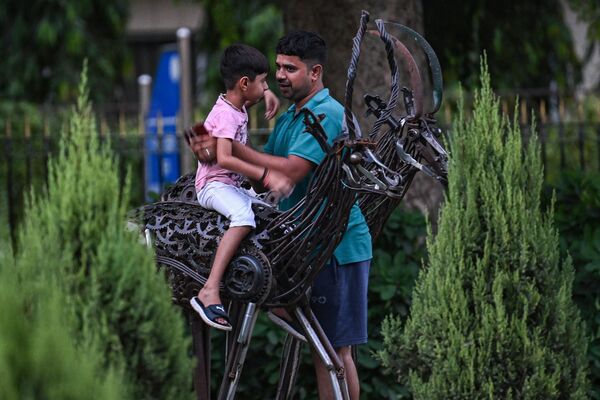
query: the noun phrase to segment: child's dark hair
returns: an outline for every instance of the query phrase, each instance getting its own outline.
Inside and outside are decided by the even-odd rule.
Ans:
[[[225,84],[226,89],[232,89],[241,77],[246,76],[253,82],[257,75],[269,72],[269,64],[265,55],[255,48],[242,44],[233,44],[225,49],[220,61],[220,72]]]
[[[313,64],[320,64],[324,66],[326,61],[327,53],[326,44],[322,37],[313,32],[304,31],[298,30],[300,31],[292,31],[280,39],[276,48],[276,53],[291,56],[297,56],[303,61]]]

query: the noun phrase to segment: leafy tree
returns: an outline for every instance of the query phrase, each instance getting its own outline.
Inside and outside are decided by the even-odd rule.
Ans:
[[[96,99],[112,98],[117,94],[118,82],[131,71],[132,65],[129,58],[125,42],[125,26],[128,15],[129,0],[108,0],[54,1],[38,0],[27,2],[13,0],[0,2],[1,47],[3,51],[3,59],[0,63],[0,98],[38,102],[61,102],[73,100],[76,96],[77,80],[83,59],[87,58],[94,61],[90,64],[90,89]]]
[[[498,100],[492,94],[488,70],[484,62],[481,72],[481,89],[476,91],[473,118],[467,121],[462,114],[454,130],[447,202],[442,209],[437,236],[428,239],[429,264],[417,280],[410,317],[403,330],[397,318],[391,317],[384,323],[385,350],[379,353],[385,365],[393,369],[401,380],[407,381],[415,399],[477,399],[481,398],[524,399],[586,398],[587,382],[586,339],[579,313],[572,300],[573,267],[570,258],[560,259],[558,234],[552,223],[552,209],[547,215],[541,211],[540,196],[543,177],[538,141],[534,134],[524,146],[516,120],[511,124],[500,116]]]

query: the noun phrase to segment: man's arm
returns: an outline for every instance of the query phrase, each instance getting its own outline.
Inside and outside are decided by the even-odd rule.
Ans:
[[[268,88],[264,93],[265,112],[264,116],[266,120],[270,120],[276,115],[278,110],[279,110],[280,102],[277,96]],[[258,103],[253,103],[249,101],[245,101],[247,102],[243,105],[248,109]]]
[[[259,152],[238,142],[232,142],[231,154],[236,157],[248,163],[268,168],[281,173],[288,177],[294,184],[302,180],[315,166],[315,164],[301,157],[293,155],[286,157],[275,156]],[[188,143],[200,162],[209,162],[215,159],[217,154],[217,139],[208,135],[205,131],[201,132],[197,130],[187,129],[186,136]],[[256,185],[257,191],[263,191],[267,189]],[[213,157],[206,157],[208,155]]]
[[[255,181],[260,181],[263,186],[285,196],[289,195],[293,189],[293,184],[288,177],[276,170],[271,170],[267,167],[262,167],[252,163],[243,160],[232,154],[232,144],[237,143],[227,138],[217,138],[217,164],[222,168],[239,173]]]
[[[293,155],[286,157],[275,156],[257,151],[238,142],[233,142],[233,154],[237,157],[249,163],[262,166],[280,172],[286,176],[295,184],[302,180],[315,166],[315,164],[301,157]]]

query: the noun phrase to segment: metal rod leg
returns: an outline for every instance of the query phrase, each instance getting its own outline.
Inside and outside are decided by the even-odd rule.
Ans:
[[[241,319],[241,323],[238,323],[239,329],[236,330],[237,334],[237,338],[229,350],[226,369],[220,389],[218,399],[221,400],[230,400],[235,398],[235,394],[239,381],[249,345],[252,333],[257,319],[258,311],[256,304],[250,302],[245,308]]]
[[[336,351],[331,344],[312,310],[308,304],[304,304],[302,307],[308,320],[324,347],[326,352],[330,357],[336,371],[337,377],[342,393],[343,399],[350,399],[349,391],[346,379],[345,369],[345,365],[339,357]]]
[[[301,309],[298,307],[293,311],[301,324],[305,332],[307,340],[315,352],[322,361],[329,373],[330,378],[333,390],[334,398],[337,400],[349,400],[349,395],[343,367],[339,367],[341,362],[329,344],[329,353],[319,337],[319,336]],[[332,360],[332,356],[334,358],[338,366],[337,370]],[[330,357],[330,352],[333,352]]]
[[[153,246],[153,238],[150,230],[149,229],[145,229],[144,232],[144,237],[145,243],[148,248],[152,248]]]
[[[191,326],[193,341],[193,345],[194,353],[197,359],[197,364],[194,373],[193,380],[194,386],[198,400],[210,400],[210,367],[211,363],[210,354],[210,331],[207,325],[197,316],[195,312],[190,312],[189,315]]]
[[[285,339],[284,348],[281,360],[280,369],[280,376],[276,394],[276,400],[286,400],[291,399],[297,378],[300,361],[300,352],[302,345],[301,341],[288,334]]]

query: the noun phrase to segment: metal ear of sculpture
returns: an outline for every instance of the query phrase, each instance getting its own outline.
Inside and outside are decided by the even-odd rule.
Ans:
[[[427,57],[428,64],[432,81],[432,109],[426,113],[428,116],[436,113],[439,109],[441,105],[443,96],[443,81],[441,69],[438,58],[430,44],[426,41],[422,35],[410,28],[396,22],[384,22],[388,26],[393,27],[398,29],[402,32],[408,34],[413,41],[418,45]]]
[[[389,128],[378,134],[377,141],[378,146],[374,151],[385,164],[390,166],[401,174],[403,179],[401,186],[396,191],[401,194],[394,198],[381,196],[373,193],[360,194],[359,202],[374,240],[378,235],[382,226],[401,200],[409,187],[416,172],[421,171],[432,177],[445,186],[447,182],[447,165],[448,155],[439,141],[441,130],[434,126],[436,122],[432,114],[439,109],[439,101],[441,101],[441,75],[435,54],[432,50],[426,53],[428,58],[433,86],[433,109],[422,116],[418,112],[418,104],[422,104],[418,90],[414,92],[408,88],[404,88],[406,108],[409,115],[402,117],[389,116],[384,123]],[[379,118],[388,107],[385,102],[376,96],[366,94],[365,99],[369,112]],[[419,35],[420,39],[416,39],[417,32],[409,30],[415,34],[411,38],[425,50],[431,49],[425,40]],[[392,41],[398,46],[399,40],[390,35]],[[413,102],[415,111],[413,116],[410,108]],[[412,55],[406,63],[411,64]],[[406,53],[400,52],[401,56],[406,57]],[[395,28],[400,24],[393,24]]]

